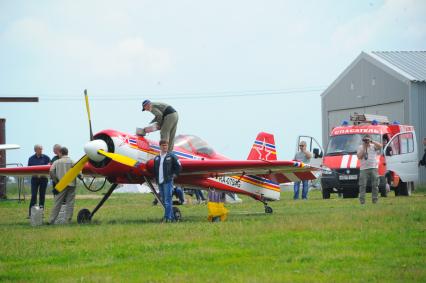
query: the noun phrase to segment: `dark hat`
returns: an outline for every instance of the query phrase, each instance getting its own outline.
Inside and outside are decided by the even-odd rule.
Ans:
[[[142,111],[145,111],[144,107],[147,105],[151,104],[151,101],[148,99],[147,99],[143,101],[142,104]]]

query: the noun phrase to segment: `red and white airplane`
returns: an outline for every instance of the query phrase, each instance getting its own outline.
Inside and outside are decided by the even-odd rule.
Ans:
[[[209,188],[251,196],[264,204],[266,213],[272,213],[272,208],[267,205],[267,201],[280,200],[280,189],[279,184],[288,182],[315,179],[313,172],[317,169],[296,161],[285,161],[277,160],[274,137],[270,134],[262,132],[257,137],[252,147],[247,160],[231,160],[218,153],[199,137],[191,135],[183,135],[177,136],[175,142],[174,153],[180,160],[182,167],[182,171],[179,177],[175,179],[174,183],[186,188]],[[158,196],[152,184],[154,177],[154,165],[153,158],[159,154],[159,146],[157,142],[151,141],[144,137],[124,133],[114,130],[104,130],[94,135],[91,134],[91,140],[84,147],[85,155],[73,166],[56,186],[57,191],[61,191],[75,178],[82,172],[85,176],[105,177],[112,185],[94,210],[83,209],[78,214],[78,223],[89,222],[97,211],[109,197],[118,184],[138,184],[147,183],[158,199]],[[48,175],[50,165],[13,168],[0,168],[0,175]],[[174,206],[173,211],[176,218],[180,218],[180,210]],[[87,97],[86,102],[90,124],[90,114]]]

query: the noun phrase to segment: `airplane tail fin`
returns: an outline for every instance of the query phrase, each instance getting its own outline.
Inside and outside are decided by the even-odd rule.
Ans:
[[[277,160],[277,159],[274,136],[271,134],[263,132],[260,132],[257,136],[254,142],[250,152],[248,156],[247,160]]]

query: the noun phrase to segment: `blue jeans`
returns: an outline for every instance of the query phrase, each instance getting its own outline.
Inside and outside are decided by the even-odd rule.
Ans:
[[[37,202],[37,193],[39,193],[39,205],[40,207],[44,207],[45,199],[45,195],[48,182],[48,179],[45,177],[32,177],[31,180],[31,199],[29,207],[29,215],[31,215],[31,207],[35,205]]]
[[[172,199],[173,185],[171,181],[169,182],[164,182],[161,184],[159,184],[159,189],[161,198],[164,204],[165,210],[164,219],[168,220],[172,220],[174,219],[172,209]]]
[[[182,189],[179,187],[175,187],[173,191],[173,195],[174,195],[178,198],[180,203],[183,204],[185,200],[184,198],[184,194]]]
[[[308,180],[303,180],[302,183],[303,188],[302,191],[302,199],[307,199],[309,185],[308,187]],[[298,199],[299,197],[299,195],[300,181],[296,182],[294,182],[294,199]]]

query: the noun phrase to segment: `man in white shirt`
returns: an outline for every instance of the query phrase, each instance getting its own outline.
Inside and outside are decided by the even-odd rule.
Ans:
[[[359,147],[357,151],[357,156],[360,162],[359,190],[360,194],[359,198],[361,204],[365,204],[365,200],[366,188],[368,180],[371,180],[372,194],[372,202],[377,204],[378,198],[378,165],[377,158],[380,154],[380,149],[382,148],[382,144],[378,142],[372,140],[371,135],[365,135],[362,140],[362,143]]]
[[[181,165],[178,159],[172,152],[168,152],[169,144],[167,140],[161,140],[159,144],[160,144],[160,154],[154,158],[154,170],[160,193],[161,198],[164,204],[165,210],[163,221],[167,222],[171,222],[176,219],[174,219],[172,208],[172,199],[173,181],[175,177],[177,177],[181,170]]]

